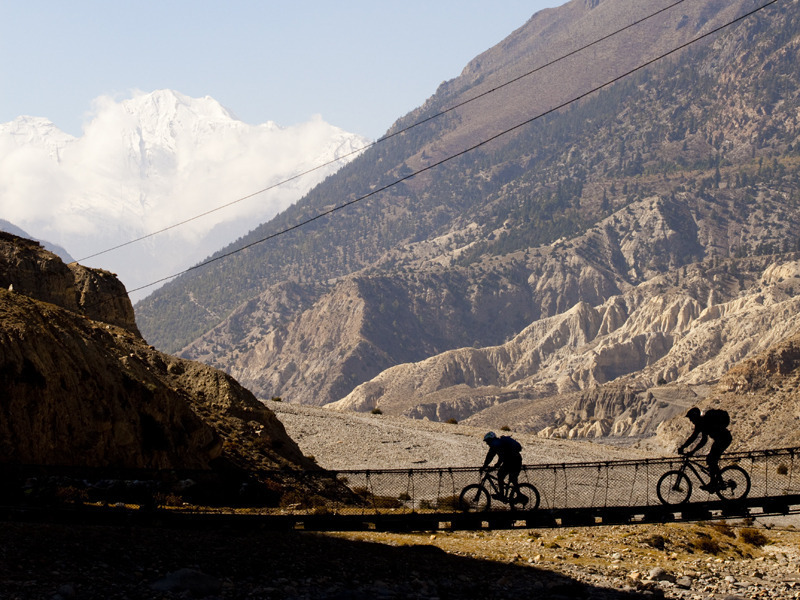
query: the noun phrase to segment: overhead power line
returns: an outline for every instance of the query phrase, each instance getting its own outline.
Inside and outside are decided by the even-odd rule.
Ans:
[[[361,196],[319,213],[296,224],[264,237],[231,251],[214,257],[180,272],[157,280],[129,291],[130,293],[139,291],[201,268],[239,253],[252,247],[286,234],[387,190],[401,183],[484,146],[497,139],[536,121],[619,81],[653,64],[751,16],[780,0],[769,0],[764,4],[693,39],[659,55],[622,74],[571,99],[485,139],[467,148],[431,164]]]
[[[678,0],[661,9],[546,63],[464,101],[460,102],[438,112],[397,131],[385,135],[375,141],[364,146],[275,183],[267,187],[186,219],[160,229],[84,257],[75,262],[81,262],[128,246],[171,230],[229,207],[287,184],[321,169],[346,159],[397,136],[440,117],[466,105],[502,89],[572,56],[638,25],[686,1]]]

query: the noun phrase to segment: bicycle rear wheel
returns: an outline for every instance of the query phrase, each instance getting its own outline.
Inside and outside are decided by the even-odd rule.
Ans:
[[[720,476],[724,486],[715,493],[723,500],[736,500],[746,497],[750,490],[751,482],[749,475],[743,468],[737,465],[730,465],[725,467],[720,472]]]
[[[470,484],[463,488],[459,497],[459,505],[461,510],[467,512],[481,512],[489,510],[491,503],[491,499],[487,490],[481,484]]]
[[[692,489],[692,485],[690,479],[683,471],[676,470],[666,472],[658,481],[657,486],[657,496],[662,503],[668,505],[673,505],[682,504],[688,501],[691,495]]]
[[[526,483],[522,483],[518,485],[516,490],[512,491],[513,496],[509,501],[512,510],[534,510],[539,507],[540,497],[537,488],[530,484]]]

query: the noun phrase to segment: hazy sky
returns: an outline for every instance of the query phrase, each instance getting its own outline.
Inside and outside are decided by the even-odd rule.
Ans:
[[[284,127],[306,121],[314,114],[348,131],[376,139],[397,119],[426,100],[442,81],[456,77],[469,60],[506,37],[539,10],[563,4],[566,0],[342,0],[338,2],[318,0],[225,0],[140,0],[132,3],[113,0],[0,0],[0,123],[25,115],[50,118],[63,131],[78,136],[96,97],[109,94],[119,100],[129,97],[131,90],[173,89],[193,97],[212,96],[246,123],[257,124],[270,120]]]

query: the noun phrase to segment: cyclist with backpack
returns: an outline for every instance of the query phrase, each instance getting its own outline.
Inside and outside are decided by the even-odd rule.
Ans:
[[[690,445],[699,437],[698,444],[687,453],[691,456],[705,445],[709,437],[713,440],[712,444],[706,459],[711,479],[707,486],[701,486],[701,489],[712,492],[720,488],[722,483],[720,475],[719,462],[721,456],[731,443],[732,437],[728,429],[730,418],[727,411],[719,409],[709,409],[703,415],[698,407],[692,407],[685,416],[694,424],[694,429],[691,435],[678,450],[678,454],[683,454]]]
[[[521,444],[509,436],[498,436],[493,432],[488,432],[484,437],[484,441],[489,447],[482,470],[491,468],[490,464],[497,456],[497,462],[494,466],[497,470],[499,493],[493,497],[497,499],[505,499],[506,489],[504,480],[508,476],[508,484],[512,490],[518,486],[518,478],[522,467]]]

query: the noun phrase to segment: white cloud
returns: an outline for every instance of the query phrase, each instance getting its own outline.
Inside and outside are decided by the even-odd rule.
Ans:
[[[168,90],[147,94],[136,91],[130,99],[119,101],[104,96],[95,100],[90,118],[80,138],[69,137],[44,119],[22,118],[0,125],[0,216],[38,236],[63,246],[78,259],[157,230],[254,193],[368,143],[364,139],[331,126],[316,116],[306,123],[284,129],[271,122],[254,126],[238,121],[212,98],[193,99]],[[284,209],[346,161],[340,161],[276,189],[248,199],[133,246],[88,260],[87,264],[116,271],[130,290],[189,267],[219,248],[219,231],[226,231],[231,241]]]

